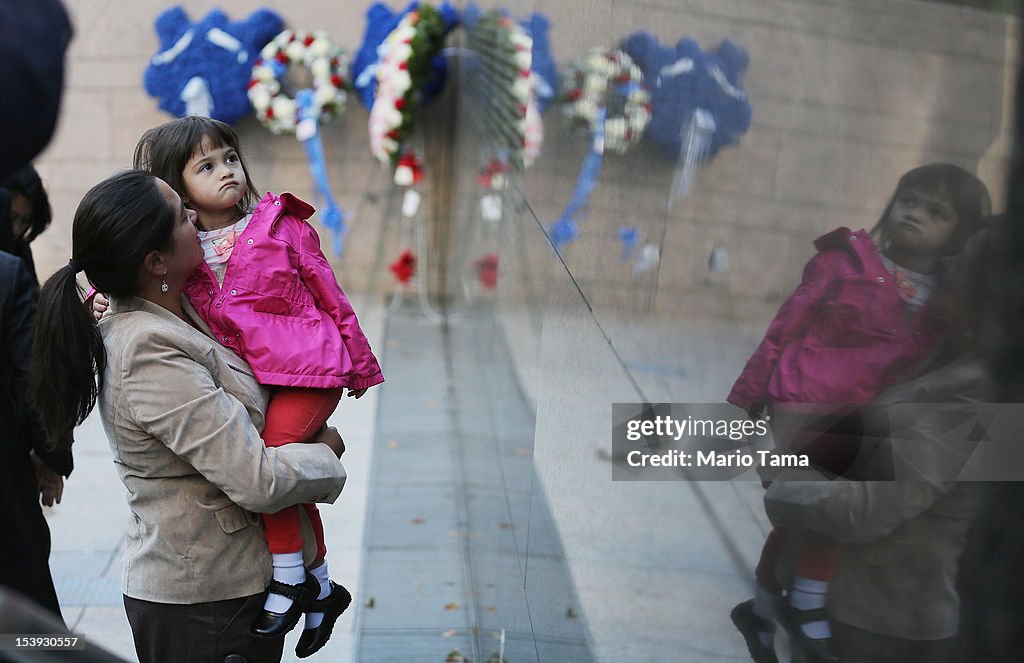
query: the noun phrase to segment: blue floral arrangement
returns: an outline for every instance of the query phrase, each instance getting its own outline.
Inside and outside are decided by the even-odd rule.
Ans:
[[[160,13],[156,20],[155,27],[160,43],[159,52],[154,55],[145,71],[143,81],[146,92],[159,100],[159,108],[177,117],[191,114],[205,115],[232,124],[251,111],[246,89],[252,67],[261,50],[283,27],[282,17],[267,9],[259,9],[243,20],[231,21],[220,9],[214,9],[199,21],[193,23],[180,5]]]

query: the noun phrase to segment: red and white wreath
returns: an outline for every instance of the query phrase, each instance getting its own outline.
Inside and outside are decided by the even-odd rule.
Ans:
[[[650,95],[644,83],[641,70],[626,53],[620,50],[593,49],[585,60],[572,65],[566,70],[562,86],[565,93],[564,114],[572,123],[588,127],[594,134],[600,107],[606,110],[604,126],[604,148],[621,154],[640,141],[651,117]]]
[[[261,50],[261,56],[254,64],[248,87],[248,96],[260,122],[275,134],[295,133],[298,113],[294,97],[283,83],[289,67],[295,65],[307,67],[312,77],[313,111],[321,123],[341,113],[347,100],[346,84],[349,65],[348,59],[342,48],[334,46],[324,31],[294,31],[289,29],[281,32]]]

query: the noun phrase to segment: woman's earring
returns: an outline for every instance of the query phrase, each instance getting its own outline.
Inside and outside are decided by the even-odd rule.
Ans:
[[[167,283],[165,278],[162,278],[162,280],[160,288],[161,292],[165,294],[168,292],[169,288],[168,283]]]

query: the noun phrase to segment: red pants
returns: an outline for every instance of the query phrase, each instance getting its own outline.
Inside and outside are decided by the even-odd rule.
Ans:
[[[841,546],[835,541],[817,533],[806,531],[800,549],[795,572],[805,578],[829,582],[834,576],[838,566]],[[755,572],[759,584],[769,590],[778,590],[776,571],[786,537],[790,532],[782,528],[774,528],[770,533],[763,547],[760,559]]]
[[[276,447],[291,443],[308,441],[316,435],[336,408],[343,394],[343,389],[315,389],[288,387],[279,387],[274,390],[267,411],[263,439],[267,447]],[[268,547],[271,554],[298,552],[303,550],[299,509],[305,510],[314,532],[317,548],[317,561],[325,558],[327,553],[322,522],[317,507],[313,504],[301,504],[283,509],[275,513],[262,515]]]

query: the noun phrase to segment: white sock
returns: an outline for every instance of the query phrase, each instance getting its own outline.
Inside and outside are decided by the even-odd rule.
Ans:
[[[790,604],[798,610],[808,610],[826,607],[826,597],[829,586],[828,581],[809,579],[797,574],[794,578],[789,596]],[[815,639],[831,638],[831,630],[828,621],[822,620],[801,625],[802,630],[807,637]]]
[[[299,585],[304,582],[306,575],[302,553],[303,552],[272,554],[273,578],[280,582],[291,585]],[[279,614],[287,611],[293,603],[292,599],[269,591],[264,606],[265,610]]]
[[[763,587],[760,583],[756,583],[755,601],[753,607],[754,614],[763,619],[768,620],[774,619],[775,615],[775,602],[778,598],[778,594]],[[774,631],[765,631],[759,630],[758,634],[761,644],[767,647],[774,647]]]
[[[328,566],[326,558],[320,566],[310,569],[310,573],[320,582],[320,592],[317,598],[320,599],[326,598],[331,592]],[[317,628],[322,622],[325,614],[321,612],[311,612],[305,614],[305,621],[304,628],[307,629]]]

